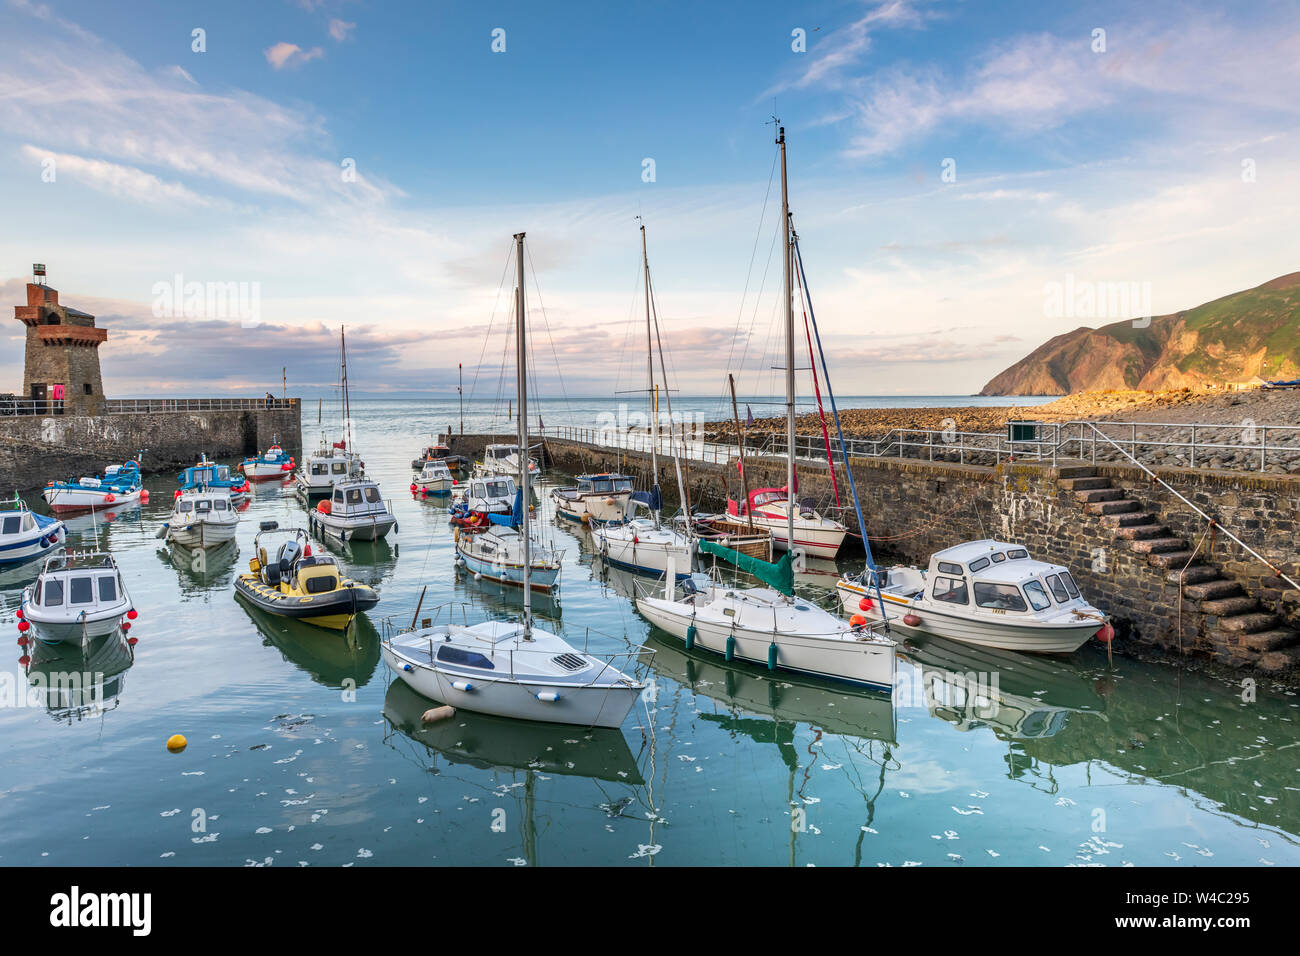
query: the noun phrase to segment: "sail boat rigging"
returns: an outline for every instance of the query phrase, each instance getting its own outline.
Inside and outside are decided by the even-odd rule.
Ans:
[[[663,385],[671,421],[671,406],[661,341],[657,335],[657,313],[653,307],[645,224],[640,225],[644,282],[647,357],[647,397],[650,407],[651,488],[646,492],[636,492],[633,499],[646,505],[650,513],[650,518],[634,518],[624,523],[598,526],[592,531],[602,557],[610,564],[644,574],[665,575],[671,572],[676,579],[689,577],[695,549],[694,541],[689,534],[689,522],[684,523],[687,532],[664,526],[661,520],[662,496],[658,481],[659,418],[657,404],[658,390],[655,377],[655,348],[658,341],[661,372],[665,375]],[[680,499],[686,507],[688,500],[681,464],[670,423],[669,432],[669,448],[674,461]]]
[[[532,555],[529,508],[522,506],[519,516],[523,609],[521,621],[490,620],[472,625],[440,624],[386,636],[381,645],[382,656],[400,678],[423,696],[469,710],[513,718],[592,727],[620,727],[646,685],[618,670],[612,662],[573,647],[556,634],[534,624],[532,612]],[[527,449],[526,300],[524,278],[524,236],[522,232],[514,236],[517,265],[516,316],[517,385],[519,446]],[[519,469],[521,500],[527,502],[530,479],[527,467]]]
[[[895,677],[894,641],[876,633],[863,619],[846,622],[814,604],[794,596],[792,551],[774,565],[706,541],[700,547],[760,577],[769,587],[733,588],[703,574],[693,575],[684,583],[682,600],[677,599],[675,581],[667,580],[662,597],[646,596],[636,599],[638,610],[659,628],[684,640],[687,649],[697,646],[733,659],[765,663],[770,670],[785,669],[845,680],[879,688],[892,688]],[[791,298],[794,249],[789,211],[784,127],[776,140],[780,148],[782,181],[782,220],[785,231],[784,286],[786,297],[787,476],[789,489],[794,489],[794,330]],[[793,509],[783,516],[788,542],[797,543]]]

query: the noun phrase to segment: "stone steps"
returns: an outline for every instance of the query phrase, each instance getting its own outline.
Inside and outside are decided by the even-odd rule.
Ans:
[[[1243,595],[1200,601],[1198,609],[1201,613],[1213,615],[1222,618],[1228,618],[1258,611],[1260,607],[1255,599],[1243,594]]]
[[[1087,513],[1095,515],[1112,515],[1126,513],[1137,513],[1141,511],[1141,507],[1137,502],[1129,500],[1119,500],[1117,501],[1107,501],[1084,504],[1084,509]]]
[[[1288,628],[1275,628],[1275,629],[1259,631],[1247,634],[1242,640],[1243,645],[1262,653],[1280,650],[1284,648],[1293,647],[1300,642],[1300,634]]]
[[[1197,601],[1211,601],[1236,596],[1242,593],[1242,587],[1236,582],[1225,578],[1209,579],[1203,583],[1189,584],[1183,588],[1183,593],[1188,597]]]
[[[1074,491],[1073,493],[1076,500],[1083,503],[1125,500],[1125,494],[1122,489],[1108,488]]]
[[[1103,477],[1081,477],[1079,478],[1066,478],[1058,479],[1057,485],[1064,490],[1071,491],[1079,491],[1103,489],[1112,487],[1111,479]]]
[[[1218,624],[1218,629],[1226,633],[1243,634],[1265,631],[1272,628],[1278,622],[1274,615],[1263,612],[1240,614],[1221,619]]]
[[[1151,514],[1143,512],[1130,512],[1126,513],[1103,515],[1100,519],[1102,526],[1118,528],[1151,524],[1156,522],[1156,518]]]
[[[1096,476],[1097,472],[1095,467],[1089,466],[1062,466],[1057,469],[1057,475],[1058,479],[1066,479],[1089,478]]]
[[[1154,567],[1171,570],[1181,569],[1190,562],[1197,563],[1193,561],[1194,552],[1187,550],[1179,550],[1154,553],[1148,553],[1147,558],[1147,563]],[[1212,569],[1217,575],[1217,569]]]
[[[1210,582],[1222,578],[1221,574],[1217,568],[1207,565],[1202,564],[1189,566],[1186,570],[1176,569],[1166,575],[1166,581],[1171,584],[1177,585],[1181,582],[1185,585]]]
[[[1172,537],[1156,537],[1150,538],[1133,540],[1129,542],[1129,549],[1137,553],[1151,555],[1160,553],[1181,552],[1187,551],[1187,544],[1182,538]]]
[[[1164,537],[1170,534],[1169,529],[1155,522],[1149,524],[1133,525],[1116,528],[1115,537],[1119,540],[1132,541]]]

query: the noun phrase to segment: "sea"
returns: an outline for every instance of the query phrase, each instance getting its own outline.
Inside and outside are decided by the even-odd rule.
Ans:
[[[137,643],[36,650],[26,667],[15,643],[0,671],[0,865],[309,866],[463,865],[492,866],[597,865],[615,867],[718,865],[987,867],[1289,865],[1300,863],[1300,770],[1296,755],[1297,697],[1244,679],[1210,676],[1179,665],[1138,662],[1090,645],[1064,660],[999,654],[953,645],[900,646],[898,690],[891,695],[724,661],[653,630],[631,600],[645,580],[602,567],[584,530],[556,524],[545,491],[565,475],[544,475],[538,512],[548,540],[564,550],[559,598],[535,601],[537,621],[593,652],[645,651],[646,692],[620,729],[600,730],[520,723],[464,712],[428,726],[420,718],[434,703],[410,691],[380,659],[380,635],[420,617],[475,621],[519,616],[521,596],[456,571],[446,502],[410,495],[411,461],[434,433],[460,423],[461,405],[454,399],[353,400],[352,439],[398,515],[398,526],[385,542],[329,546],[349,576],[378,588],[382,601],[344,634],[263,615],[236,601],[231,581],[247,565],[260,521],[302,527],[306,515],[287,484],[257,484],[232,548],[200,557],[170,548],[157,535],[170,510],[175,475],[152,475],[148,505],[68,520],[71,548],[109,548],[118,561],[139,614],[130,633]],[[619,413],[621,401],[584,399],[533,404],[549,428]],[[14,609],[38,570],[30,565],[0,572],[0,624],[16,639]],[[343,428],[338,402],[304,402],[303,441],[308,448]],[[834,568],[799,576],[800,595],[834,609]],[[842,407],[969,404],[974,398],[841,398]],[[465,432],[502,428],[509,410],[467,402]],[[715,420],[730,412],[715,399],[674,399],[674,410]],[[165,744],[178,733],[188,744],[175,754]]]

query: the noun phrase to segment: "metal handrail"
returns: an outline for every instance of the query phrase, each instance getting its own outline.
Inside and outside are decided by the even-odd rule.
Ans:
[[[1218,528],[1247,552],[1296,589],[1300,590],[1300,583],[1298,583],[1280,569],[1254,550],[1229,530],[1158,476],[1149,468],[1126,451],[1093,425],[1093,432],[1111,444],[1151,478],[1203,518],[1213,527]]]

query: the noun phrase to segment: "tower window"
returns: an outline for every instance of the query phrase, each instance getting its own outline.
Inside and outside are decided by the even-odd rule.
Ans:
[[[92,395],[93,391],[92,384],[90,383],[84,383],[83,385],[84,395]]]

